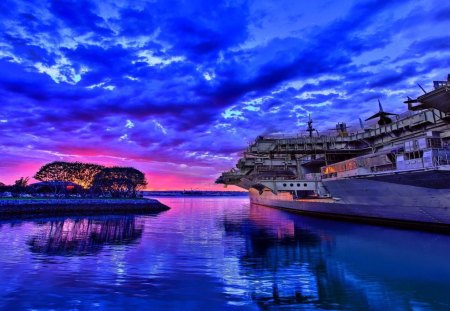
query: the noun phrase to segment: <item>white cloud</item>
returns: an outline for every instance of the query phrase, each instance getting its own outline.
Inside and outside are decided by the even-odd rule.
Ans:
[[[91,85],[86,87],[86,88],[91,89],[99,87],[102,87],[105,83],[106,82],[102,82],[100,83]]]
[[[82,75],[89,71],[87,67],[83,67],[77,72],[72,66],[71,62],[65,58],[59,58],[56,62],[56,64],[51,66],[47,66],[39,62],[34,64],[34,66],[40,73],[44,73],[51,77],[55,83],[59,83],[63,82],[74,85],[81,81]]]
[[[167,135],[167,129],[161,124],[157,121],[155,120],[153,120],[153,122],[156,128],[157,128],[165,135]]]
[[[325,102],[317,103],[310,103],[303,105],[306,107],[323,107],[332,105],[332,102],[330,101],[323,101]]]
[[[185,60],[185,57],[181,56],[176,56],[167,58],[163,58],[158,56],[153,55],[153,52],[148,50],[143,50],[138,53],[138,58],[139,56],[140,60],[145,62],[150,66],[154,66],[159,65],[166,66],[174,62],[180,62]],[[134,64],[138,61],[133,61]]]
[[[236,110],[236,106],[233,106],[227,109],[221,114],[224,119],[230,119],[245,120],[245,119],[242,115],[242,111]]]
[[[214,79],[216,78],[214,77],[216,77],[214,72],[210,73],[209,72],[205,72],[204,71],[203,76],[205,79],[205,80],[210,81]]]
[[[112,91],[117,87],[113,85],[105,85],[110,81],[109,79],[104,82],[102,82],[88,86],[85,88],[91,89],[98,88],[102,88],[107,90]]]
[[[125,127],[130,129],[134,127],[135,126],[133,122],[132,121],[128,119],[126,122],[126,123]]]
[[[117,87],[112,85],[111,85],[107,85],[109,86],[102,87],[107,90],[112,91]]]
[[[320,76],[306,79],[296,80],[292,80],[284,84],[277,90],[271,93],[276,94],[282,92],[290,88],[293,88],[297,90],[301,89],[301,88],[307,84],[318,85],[320,82],[330,80],[339,80],[344,81],[344,77],[337,75],[328,74],[328,75],[325,74]]]
[[[125,135],[120,136],[118,140],[119,141],[127,141],[128,139],[128,134],[123,134]]]
[[[326,89],[318,91],[303,92],[302,94],[296,96],[294,97],[303,100],[305,100],[313,98],[317,95],[321,95],[338,94],[340,99],[346,99],[347,97],[345,91],[340,91],[336,89]]]
[[[140,79],[139,78],[128,75],[125,75],[124,77],[132,81],[139,81]]]
[[[23,60],[19,57],[13,54],[12,52],[7,51],[3,50],[9,47],[8,46],[0,43],[0,59],[6,59],[10,62],[19,64],[23,62]]]

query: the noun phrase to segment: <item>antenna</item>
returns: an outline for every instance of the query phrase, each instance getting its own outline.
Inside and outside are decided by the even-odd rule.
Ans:
[[[418,83],[417,84],[425,94],[427,93],[425,89]]]
[[[362,120],[363,119],[359,118],[359,121],[361,129],[364,129],[364,125]]]
[[[309,137],[312,137],[312,135],[315,130],[312,125],[313,121],[311,118],[311,114],[309,114],[309,117],[307,130],[309,133]]]

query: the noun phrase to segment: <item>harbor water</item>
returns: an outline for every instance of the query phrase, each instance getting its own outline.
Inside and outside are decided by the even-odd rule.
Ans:
[[[172,209],[152,215],[125,215],[51,218],[7,219],[0,220],[0,310],[6,310],[237,310],[450,310],[450,235],[342,222],[307,217],[261,206],[250,206],[248,197],[173,197],[158,199]]]

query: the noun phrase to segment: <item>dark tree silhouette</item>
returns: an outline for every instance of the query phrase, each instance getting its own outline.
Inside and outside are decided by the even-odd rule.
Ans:
[[[100,165],[89,163],[85,163],[75,162],[71,164],[69,169],[70,173],[71,179],[70,181],[77,184],[81,186],[85,189],[91,188],[93,184],[94,177],[106,167]]]
[[[43,165],[35,175],[34,178],[38,180],[46,182],[53,181],[69,181],[69,172],[67,166],[67,162],[56,161]]]
[[[103,166],[95,164],[76,162],[68,162],[57,161],[47,164],[41,167],[34,177],[36,179],[45,182],[49,182],[49,186],[54,187],[55,194],[64,190],[64,182],[71,182],[91,191],[91,194],[109,194],[114,197],[136,197],[136,192],[146,185],[145,175],[137,169],[130,167],[113,167],[107,168]]]
[[[9,191],[11,190],[11,186],[8,186],[1,182],[0,183],[0,192],[4,192]]]
[[[26,192],[28,184],[29,178],[30,177],[21,177],[21,178],[15,181],[13,186],[10,188],[12,188],[12,192],[17,194]]]
[[[144,173],[132,167],[113,167],[109,168],[105,168],[95,176],[93,185],[95,190],[104,194],[107,193],[114,197],[136,197],[136,192],[141,189],[147,184]]]
[[[94,178],[94,176],[101,171],[105,167],[100,165],[88,163],[74,162],[70,162],[54,161],[56,162],[49,163],[40,168],[40,170],[35,174],[34,178],[41,181],[51,182],[58,181],[68,182],[72,182],[79,185],[85,189],[91,188]]]
[[[30,177],[21,177],[21,178],[15,181],[14,186],[20,188],[26,188],[28,184],[29,178]]]

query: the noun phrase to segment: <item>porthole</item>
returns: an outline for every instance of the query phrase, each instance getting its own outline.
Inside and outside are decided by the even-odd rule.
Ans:
[[[292,183],[289,185],[292,187],[295,185]]]
[[[304,187],[307,187],[307,183],[304,183]]]
[[[297,183],[297,187],[300,187],[300,183]]]
[[[288,185],[285,183],[284,182],[283,187],[286,187]]]

